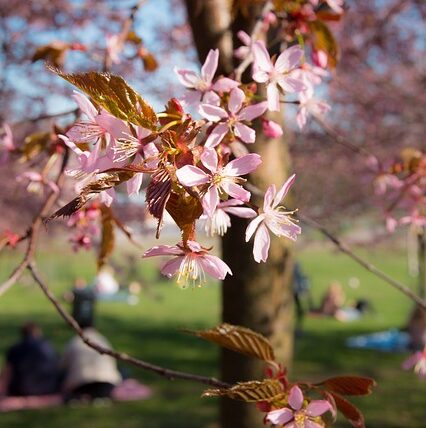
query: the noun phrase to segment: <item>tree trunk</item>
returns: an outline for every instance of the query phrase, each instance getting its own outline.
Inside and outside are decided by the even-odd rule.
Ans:
[[[276,351],[277,360],[288,366],[291,360],[293,348],[293,297],[291,284],[293,263],[288,241],[272,237],[268,262],[259,264],[254,261],[252,254],[253,242],[245,243],[244,239],[247,220],[233,217],[232,225],[222,242],[223,259],[230,267],[233,273],[224,280],[222,290],[222,321],[248,327],[270,338]],[[233,67],[232,52],[238,30],[244,29],[249,33],[259,12],[259,8],[253,10],[249,18],[239,16],[231,23],[228,0],[186,0],[188,15],[200,61],[203,62],[210,49],[220,48],[220,60],[218,74],[229,74]],[[257,129],[257,139],[252,149],[262,156],[263,163],[250,178],[251,183],[263,190],[273,183],[277,186],[281,186],[287,177],[290,160],[284,139],[271,139],[264,137],[260,129]],[[221,357],[221,377],[224,381],[232,383],[239,381],[260,379],[264,377],[264,363],[223,349]],[[262,420],[263,416],[254,405],[223,399],[221,403],[221,428],[254,428],[263,426]],[[252,199],[258,206],[262,206],[262,198],[258,199],[253,194]],[[282,115],[275,114],[270,118],[282,123]]]

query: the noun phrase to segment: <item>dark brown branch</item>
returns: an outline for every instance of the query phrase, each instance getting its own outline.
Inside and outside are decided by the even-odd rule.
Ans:
[[[216,387],[227,388],[232,386],[214,378],[169,369],[146,362],[122,352],[116,351],[102,346],[85,336],[84,332],[74,318],[67,312],[56,298],[47,285],[42,279],[37,271],[34,262],[30,262],[27,267],[33,278],[39,286],[45,295],[53,305],[59,314],[65,321],[88,346],[101,354],[110,356],[118,360],[155,373],[170,380],[179,379],[192,381]]]
[[[323,226],[314,220],[304,215],[298,214],[298,218],[307,225],[316,229],[320,232],[337,246],[339,250],[346,254],[360,265],[411,299],[419,305],[422,309],[426,310],[426,301],[421,298],[412,291],[407,286],[391,277],[372,264],[353,252],[351,248],[334,235]]]
[[[24,257],[20,263],[10,275],[8,279],[0,285],[0,296],[2,295],[17,282],[24,272],[27,266],[33,261],[36,249],[37,239],[45,216],[50,212],[60,195],[60,192],[56,192],[52,191],[47,198],[39,211],[35,217],[30,227],[25,235],[28,239],[28,243]],[[69,153],[66,149],[58,175],[55,181],[55,183],[59,189],[62,185],[65,178],[65,169],[68,161]]]

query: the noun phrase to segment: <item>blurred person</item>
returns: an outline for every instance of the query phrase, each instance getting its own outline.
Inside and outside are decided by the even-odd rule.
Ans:
[[[85,279],[81,278],[76,278],[73,289],[64,294],[64,299],[68,302],[72,304],[72,308],[71,312],[72,316],[82,328],[86,325],[92,325],[93,323],[95,313],[96,293],[93,287],[89,287]]]
[[[413,310],[410,316],[407,327],[407,332],[409,336],[409,346],[411,350],[419,351],[423,349],[426,345],[426,312],[418,305],[416,305]]]
[[[112,295],[116,294],[119,290],[119,285],[114,276],[114,269],[110,266],[103,266],[97,275],[94,281],[94,286],[97,294],[101,296],[104,295]]]
[[[345,296],[344,292],[340,283],[335,281],[330,284],[323,298],[319,311],[320,314],[330,316],[335,316],[338,310],[342,308],[345,301]]]
[[[53,394],[59,391],[59,360],[57,355],[50,343],[44,338],[40,327],[36,324],[32,322],[28,322],[21,327],[21,340],[7,351],[5,365],[0,376],[0,395],[15,396],[35,396]]]
[[[65,373],[62,389],[65,395],[65,402],[70,402],[75,400],[82,401],[91,401],[99,399],[109,399],[115,386],[119,384],[122,379],[117,367],[115,359],[107,355],[102,355],[85,344],[79,336],[75,336],[69,343],[65,350],[62,361],[62,367]],[[112,349],[107,339],[96,330],[91,322],[91,324],[82,325],[85,336],[92,341],[106,348]]]

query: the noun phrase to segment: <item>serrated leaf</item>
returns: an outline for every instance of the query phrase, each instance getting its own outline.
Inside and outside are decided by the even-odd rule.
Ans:
[[[330,392],[334,399],[337,408],[346,418],[350,423],[350,424],[356,428],[365,428],[365,421],[363,416],[359,409],[347,400],[338,394]]]
[[[239,383],[230,388],[223,388],[209,389],[203,392],[202,397],[222,397],[224,396],[233,399],[248,402],[269,401],[267,402],[277,401],[285,396],[282,385],[278,379],[266,379],[262,381],[252,381]]]
[[[273,349],[268,340],[263,336],[247,328],[232,325],[230,324],[224,323],[211,329],[200,331],[186,331],[204,339],[218,344],[233,351],[265,361],[275,361],[275,357]]]
[[[116,117],[151,130],[155,130],[157,125],[157,117],[153,109],[134,89],[130,87],[122,77],[106,73],[101,73],[92,71],[84,73],[68,74],[52,67],[47,67],[52,71],[84,92],[89,96],[100,106]]]
[[[349,376],[340,376],[327,379],[320,383],[314,385],[323,387],[329,391],[344,395],[367,395],[371,393],[374,386],[376,386],[376,382],[372,379],[367,377]]]
[[[114,248],[115,241],[114,224],[114,220],[111,209],[105,205],[103,203],[100,207],[101,213],[101,228],[102,226],[101,241],[97,262],[98,269],[100,269],[107,261],[109,257],[112,253]]]
[[[62,67],[64,64],[66,52],[70,48],[70,44],[62,41],[54,41],[50,43],[38,47],[35,52],[31,59],[32,62],[35,62],[39,60],[45,60],[49,62],[56,67]]]
[[[318,20],[308,22],[311,31],[312,43],[314,50],[321,50],[327,53],[328,60],[328,64],[331,68],[335,68],[338,60],[338,46],[336,41],[332,33],[327,25],[323,21]]]
[[[45,222],[51,221],[52,219],[60,217],[67,217],[78,211],[80,209],[93,197],[103,191],[114,187],[128,180],[134,176],[135,172],[124,170],[120,170],[118,171],[105,173],[101,173],[101,178],[86,185],[81,191],[79,196],[75,198],[70,202],[50,216]]]

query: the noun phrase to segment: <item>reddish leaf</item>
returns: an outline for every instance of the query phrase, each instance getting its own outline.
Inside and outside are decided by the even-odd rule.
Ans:
[[[314,384],[317,386],[321,386],[328,390],[339,394],[346,395],[366,395],[372,393],[372,388],[376,386],[376,382],[372,379],[367,377],[349,376],[340,376],[327,379],[320,383]]]
[[[332,392],[330,393],[333,397],[335,402],[338,409],[355,428],[365,428],[365,421],[363,416],[359,409],[347,400],[341,396]]]
[[[101,243],[98,256],[97,265],[99,270],[106,263],[109,257],[112,253],[114,248],[115,241],[114,226],[114,220],[112,214],[111,208],[108,207],[102,204],[100,208],[101,212],[101,216],[102,234]]]

